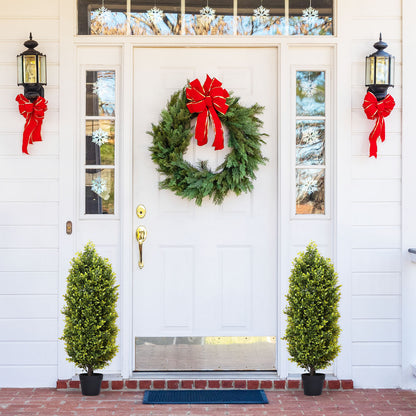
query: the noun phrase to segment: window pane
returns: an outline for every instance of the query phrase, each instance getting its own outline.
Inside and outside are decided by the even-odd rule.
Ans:
[[[289,35],[333,35],[333,0],[289,0]]]
[[[115,116],[115,71],[86,71],[86,116]]]
[[[284,34],[285,16],[285,0],[279,0],[273,1],[271,0],[238,0],[237,34],[242,35],[280,35]]]
[[[192,35],[233,35],[233,0],[213,0],[209,1],[205,0],[190,0],[185,2],[185,34]]]
[[[114,120],[86,120],[86,165],[114,165],[115,143]]]
[[[313,121],[303,120],[301,121],[297,121],[296,126],[296,165],[325,165],[325,121]]]
[[[85,193],[86,197],[85,214],[114,214],[114,169],[87,169],[85,179]]]
[[[181,0],[165,0],[156,2],[153,0],[131,0],[131,34],[136,35],[177,35],[181,34]]]
[[[127,34],[127,0],[108,0],[103,2],[102,0],[78,0],[78,34],[83,35],[123,35]]]
[[[296,112],[297,116],[325,116],[325,71],[296,71]]]
[[[325,169],[296,169],[296,214],[325,214]]]

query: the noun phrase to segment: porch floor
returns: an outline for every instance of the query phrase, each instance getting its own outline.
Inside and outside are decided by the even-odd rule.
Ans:
[[[268,405],[142,405],[143,392],[131,391],[103,391],[99,396],[93,397],[82,396],[79,391],[64,391],[51,388],[47,389],[16,389],[2,388],[0,392],[0,415],[14,415],[48,416],[52,415],[63,416],[71,416],[146,415],[159,416],[204,415],[245,416],[249,415],[310,416],[324,415],[329,416],[337,415],[346,416],[371,416],[375,415],[392,416],[416,416],[416,392],[396,389],[379,390],[367,389],[357,389],[346,391],[324,391],[322,396],[312,397],[304,396],[302,391],[267,391]]]

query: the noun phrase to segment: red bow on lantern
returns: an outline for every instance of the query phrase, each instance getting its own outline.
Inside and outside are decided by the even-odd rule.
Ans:
[[[42,141],[41,134],[41,128],[44,116],[45,111],[47,111],[47,102],[44,98],[39,96],[33,103],[29,100],[22,94],[20,94],[15,98],[19,105],[19,110],[20,114],[24,116],[26,120],[23,133],[22,152],[28,154],[28,144],[38,141]]]
[[[392,96],[388,94],[382,101],[378,101],[374,94],[368,91],[364,99],[363,106],[367,118],[372,120],[376,119],[376,123],[374,127],[369,136],[370,145],[370,149],[369,156],[373,156],[377,159],[377,138],[380,137],[383,143],[385,139],[385,123],[384,118],[388,116],[391,112],[395,106],[395,102]]]
[[[215,78],[211,79],[207,74],[203,87],[198,79],[193,80],[190,84],[190,88],[186,88],[186,96],[190,101],[187,105],[188,110],[192,113],[199,113],[197,119],[195,130],[195,137],[200,147],[208,142],[208,119],[211,118],[215,129],[215,138],[213,144],[214,150],[220,150],[224,148],[224,139],[222,125],[217,112],[224,115],[228,109],[226,102],[226,98],[230,96],[227,91],[221,87],[222,83]]]

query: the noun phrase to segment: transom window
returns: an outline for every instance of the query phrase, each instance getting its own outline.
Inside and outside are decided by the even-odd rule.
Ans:
[[[78,0],[78,35],[240,35],[247,36],[258,35],[262,36],[287,35],[334,35],[333,12],[333,0]]]

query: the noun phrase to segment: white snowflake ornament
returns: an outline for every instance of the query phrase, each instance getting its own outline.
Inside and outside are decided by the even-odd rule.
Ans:
[[[318,191],[318,187],[317,182],[315,179],[311,178],[307,178],[301,185],[301,189],[302,193],[306,193],[309,195],[313,194],[314,192]]]
[[[94,18],[98,20],[101,24],[107,24],[111,22],[112,20],[112,15],[109,9],[107,9],[104,5],[94,11],[95,15]]]
[[[316,143],[319,139],[320,138],[319,133],[317,129],[313,127],[308,127],[302,131],[302,142],[307,144],[311,144]]]
[[[301,82],[301,86],[302,90],[307,97],[311,97],[316,93],[317,89],[316,83],[309,79]]]
[[[161,21],[162,21],[164,12],[160,9],[158,7],[154,6],[154,7],[147,11],[149,18],[155,24]]]
[[[106,181],[100,178],[95,178],[97,179],[92,179],[92,181],[91,190],[97,194],[100,195],[107,190]]]
[[[207,5],[202,9],[200,11],[200,15],[203,20],[207,22],[211,22],[215,17],[215,9],[213,9]]]
[[[313,24],[317,19],[319,15],[319,11],[311,6],[311,0],[310,3],[309,7],[303,10],[302,20],[307,24]]]
[[[263,22],[266,21],[269,16],[270,10],[271,9],[267,9],[261,5],[259,7],[253,10],[253,16]]]
[[[108,142],[109,139],[108,138],[109,134],[105,131],[102,129],[100,128],[92,132],[92,142],[99,146],[100,147],[104,144]]]

